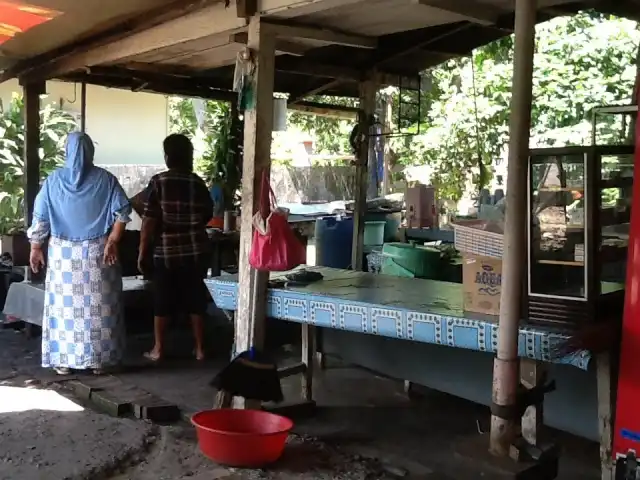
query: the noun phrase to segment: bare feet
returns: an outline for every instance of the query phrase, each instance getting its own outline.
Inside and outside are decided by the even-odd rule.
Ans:
[[[59,375],[63,376],[68,375],[72,372],[71,371],[69,368],[65,367],[54,367],[54,371]]]
[[[201,350],[197,350],[193,352],[197,361],[202,361],[206,358],[205,357],[204,351]]]
[[[162,356],[161,352],[154,349],[154,350],[144,353],[144,357],[148,360],[152,362],[157,362],[161,360]]]

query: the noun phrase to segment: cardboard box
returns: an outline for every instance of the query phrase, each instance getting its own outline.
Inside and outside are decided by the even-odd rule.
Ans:
[[[463,261],[463,310],[491,315],[499,315],[500,307],[501,286],[502,274],[502,261],[501,259],[465,254]]]

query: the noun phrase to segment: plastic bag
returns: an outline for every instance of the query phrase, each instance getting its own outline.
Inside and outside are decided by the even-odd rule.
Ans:
[[[253,218],[254,229],[251,250],[249,257],[249,264],[256,269],[266,271],[285,271],[290,270],[306,262],[306,250],[302,244],[295,235],[288,223],[288,211],[277,207],[274,194],[269,184],[268,175],[264,172],[262,178],[260,208]]]

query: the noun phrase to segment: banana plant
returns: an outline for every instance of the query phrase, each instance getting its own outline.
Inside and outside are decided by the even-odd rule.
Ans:
[[[14,95],[9,105],[0,111],[0,235],[16,233],[24,229],[24,162],[23,158],[24,146],[24,103],[22,97],[18,95]],[[45,105],[40,112],[40,182],[64,161],[64,143],[67,135],[78,128],[73,116],[52,105]]]

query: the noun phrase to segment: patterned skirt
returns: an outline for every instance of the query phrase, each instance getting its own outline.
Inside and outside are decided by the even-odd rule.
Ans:
[[[72,241],[51,237],[49,241],[45,293],[45,305],[43,317],[42,344],[42,366],[46,368],[53,367],[65,367],[75,369],[97,369],[118,365],[123,359],[125,334],[122,312],[122,277],[120,266],[107,266],[102,263],[106,237],[84,241]]]

